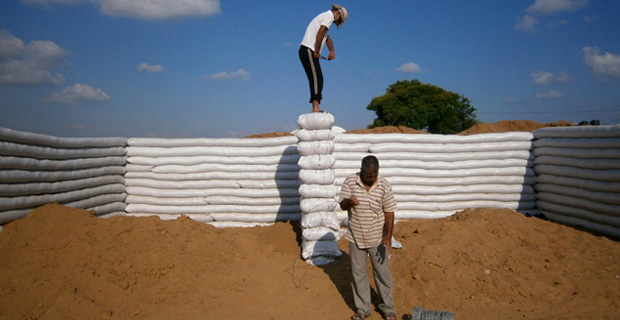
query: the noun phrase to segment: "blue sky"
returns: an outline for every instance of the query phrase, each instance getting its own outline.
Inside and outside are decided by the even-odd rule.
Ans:
[[[310,111],[308,85],[297,53],[306,25],[317,14],[330,9],[332,2],[306,1],[174,0],[4,0],[0,14],[0,127],[58,136],[77,137],[161,137],[165,138],[230,137],[296,129],[297,116]],[[336,61],[321,61],[325,79],[322,108],[334,114],[337,125],[346,129],[363,129],[375,119],[375,113],[366,109],[372,98],[383,95],[388,86],[400,80],[417,79],[469,97],[480,122],[526,119],[540,122],[598,120],[605,124],[620,124],[620,0],[434,1],[339,1],[349,10],[349,18],[342,28],[329,30],[336,47]]]

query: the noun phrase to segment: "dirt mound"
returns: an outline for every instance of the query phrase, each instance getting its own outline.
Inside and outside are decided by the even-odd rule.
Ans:
[[[405,126],[386,126],[382,127],[378,127],[370,129],[352,130],[347,131],[344,133],[363,134],[377,134],[392,133],[415,134],[429,134],[428,132],[416,130]]]
[[[247,136],[243,137],[246,138],[268,138],[286,136],[292,136],[293,134],[286,132],[271,132],[273,133],[254,134]]]
[[[326,267],[313,267],[300,260],[299,231],[292,223],[278,223],[270,227],[219,229],[184,218],[168,221],[152,218],[114,217],[100,220],[87,211],[52,204],[38,208],[25,218],[6,225],[0,239],[0,319],[36,318],[41,319],[346,319],[353,313],[347,241],[339,242],[345,256]],[[429,309],[452,311],[460,319],[615,319],[620,312],[620,243],[536,218],[528,218],[510,210],[471,209],[446,219],[399,222],[395,228],[395,238],[403,244],[404,249],[394,250],[391,264],[395,285],[394,295],[400,319],[417,305]],[[375,311],[370,319],[382,319]]]
[[[466,130],[459,133],[459,135],[465,135],[485,133],[519,132],[530,132],[545,127],[572,126],[576,126],[573,123],[562,120],[556,122],[546,123],[541,123],[529,120],[504,120],[494,123],[488,123],[486,122],[480,123]]]

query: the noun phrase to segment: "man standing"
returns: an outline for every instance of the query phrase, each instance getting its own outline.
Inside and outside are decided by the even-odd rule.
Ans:
[[[316,16],[309,24],[306,29],[305,34],[300,46],[299,52],[299,56],[309,81],[310,91],[310,101],[312,104],[312,112],[321,112],[319,105],[322,99],[323,77],[319,61],[321,57],[321,51],[326,43],[330,52],[327,58],[329,60],[335,59],[335,52],[333,43],[328,33],[330,27],[334,22],[340,28],[348,18],[348,13],[346,9],[340,5],[334,4],[331,10],[322,13]]]
[[[347,177],[344,182],[339,199],[341,209],[348,211],[348,231],[346,237],[349,242],[349,249],[353,279],[353,294],[357,312],[350,318],[354,320],[365,319],[371,315],[371,302],[370,285],[367,270],[367,256],[371,261],[375,283],[383,302],[379,306],[386,320],[396,320],[392,291],[392,280],[389,267],[389,257],[396,204],[390,184],[378,174],[379,170],[379,162],[375,156],[367,156],[362,160],[360,172]]]

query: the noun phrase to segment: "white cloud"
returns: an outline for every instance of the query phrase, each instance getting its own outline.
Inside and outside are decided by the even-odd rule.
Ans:
[[[551,90],[545,93],[540,93],[536,94],[536,97],[539,99],[548,99],[561,98],[562,96],[563,95],[559,92],[554,90]]]
[[[558,12],[573,11],[578,10],[586,6],[590,2],[586,0],[536,0],[534,4],[530,5],[526,10],[527,13],[542,15],[553,14]]]
[[[535,17],[533,17],[529,15],[525,15],[524,17],[517,21],[517,24],[515,25],[515,29],[521,31],[533,31],[535,28],[537,24],[538,26],[539,20]]]
[[[549,72],[543,71],[537,71],[539,72],[532,73],[531,76],[535,84],[543,86],[553,84],[551,83],[558,82],[566,82],[569,80],[569,76],[565,72],[561,72],[556,76]]]
[[[224,71],[210,75],[205,75],[203,78],[207,80],[226,80],[236,78],[240,78],[244,80],[250,80],[250,73],[246,71],[243,69],[238,69],[237,71],[233,72],[226,72]]]
[[[87,85],[77,83],[72,86],[67,87],[62,91],[58,93],[53,93],[47,102],[60,103],[72,104],[85,103],[99,103],[108,101],[110,99],[109,95],[104,92],[100,89],[96,89],[88,85]]]
[[[531,76],[535,84],[540,85],[548,85],[552,83],[553,81],[553,76],[552,74],[548,72],[538,71],[539,72],[532,73]]]
[[[219,0],[21,0],[27,3],[45,5],[60,4],[83,3],[93,3],[99,5],[101,14],[113,17],[126,17],[153,20],[169,19],[174,18],[194,16],[209,16],[221,13]]]
[[[608,52],[604,54],[601,54],[599,49],[595,47],[584,47],[583,50],[584,57],[584,61],[592,70],[596,75],[605,77],[606,76],[616,78],[620,78],[620,55],[615,54]]]
[[[159,64],[155,65],[150,65],[146,63],[142,62],[137,68],[138,71],[143,71],[151,73],[159,73],[164,72],[165,69],[160,65]]]
[[[418,64],[411,62],[407,63],[405,63],[403,64],[397,68],[396,69],[397,72],[406,73],[411,73],[420,72],[421,70],[420,66]]]
[[[58,84],[64,81],[64,75],[57,73],[53,73],[53,70],[61,67],[66,63],[65,58],[70,52],[63,49],[51,41],[33,41],[26,45],[22,40],[14,36],[6,30],[0,29],[0,85],[7,85],[22,86]]]

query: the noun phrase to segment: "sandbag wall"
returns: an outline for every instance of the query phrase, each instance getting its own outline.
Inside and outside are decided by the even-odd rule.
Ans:
[[[125,154],[126,138],[61,138],[0,128],[0,225],[26,216],[34,208],[49,203],[58,203],[72,207],[93,210],[98,215],[125,214],[125,183],[123,175],[125,171]]]
[[[614,126],[598,126],[545,128],[534,131],[536,139],[534,152],[536,156],[534,169],[537,175],[537,205],[540,212],[550,220],[580,227],[614,237],[620,238],[620,125]]]
[[[129,215],[138,216],[156,215],[164,219],[174,219],[181,215],[186,215],[195,220],[212,224],[219,227],[238,227],[262,225],[276,221],[300,221],[299,174],[297,140],[295,136],[249,139],[226,138],[222,139],[168,139],[130,138],[127,146],[128,164],[125,176],[128,196],[126,210]]]
[[[534,188],[535,176],[532,168],[534,157],[531,151],[533,134],[526,132],[514,132],[512,133],[495,133],[466,136],[419,134],[342,134],[335,138],[336,144],[334,154],[337,161],[334,166],[336,184],[341,186],[346,176],[359,171],[362,158],[369,154],[375,155],[380,161],[380,174],[391,183],[397,203],[396,219],[431,218],[441,218],[467,208],[508,208],[521,211],[526,211],[535,208],[536,200]],[[340,211],[339,216],[343,219],[347,214]]]

